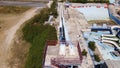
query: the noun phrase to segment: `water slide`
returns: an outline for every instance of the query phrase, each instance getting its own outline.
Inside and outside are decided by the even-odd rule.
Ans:
[[[119,45],[115,42],[108,40],[102,40],[102,42],[107,43],[113,44],[115,46],[119,49],[120,49]]]
[[[65,23],[65,18],[64,20],[63,11],[62,13],[63,25],[64,25],[65,35],[66,40],[69,44],[69,49],[70,53],[69,51],[70,55],[75,55],[74,48],[74,46],[71,41],[69,36],[67,27]]]
[[[65,41],[71,41],[68,33],[67,27],[65,23],[65,20],[63,14],[63,9],[62,11],[63,7],[64,6],[60,6],[60,21],[59,28],[63,28],[62,29],[64,28],[65,37]],[[66,46],[65,43],[63,45],[61,42],[60,46],[60,50],[59,54],[61,55],[65,55]],[[70,55],[75,55],[74,48],[74,44],[73,46],[71,42],[69,42],[69,49],[70,53],[69,51]]]
[[[102,40],[107,40],[114,41],[118,41],[119,39],[118,38],[114,38],[106,37],[102,37]]]
[[[102,37],[115,37],[117,35],[114,35],[102,34]]]
[[[65,55],[66,46],[65,43],[60,42],[62,43],[60,43],[60,47],[59,54],[61,55]],[[62,22],[62,18],[61,20],[62,14],[61,16],[62,12],[61,9],[62,7],[60,5],[60,18],[59,29],[61,28],[61,34],[60,32],[61,38],[64,36],[63,35],[63,29]],[[59,40],[62,41],[62,39],[61,39]]]
[[[65,47],[66,45],[61,43],[60,46],[59,54],[61,55],[65,55],[65,52],[66,48]]]
[[[115,32],[114,28],[120,28],[120,26],[111,26],[112,34],[112,35],[103,34],[102,36],[109,37],[115,37],[116,35],[116,30]]]
[[[106,35],[104,34],[102,35],[102,39],[106,40],[117,41],[120,39],[116,38],[116,33],[114,29],[115,28],[120,28],[120,26],[112,26],[111,28],[113,35]]]
[[[116,33],[114,29],[115,28],[120,28],[120,26],[112,26],[111,28],[113,35],[116,35]]]

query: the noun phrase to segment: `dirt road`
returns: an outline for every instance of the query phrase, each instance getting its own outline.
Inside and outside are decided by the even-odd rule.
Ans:
[[[18,23],[12,26],[14,27],[12,27],[6,31],[4,32],[4,36],[1,38],[3,38],[3,42],[0,43],[0,68],[9,68],[8,65],[7,61],[10,57],[10,51],[11,45],[13,42],[14,37],[16,33],[16,32],[24,22],[28,20],[35,15],[37,10],[41,8],[39,7],[35,7],[37,8],[33,8],[29,10],[22,14],[24,15],[19,19],[19,21],[15,23]]]

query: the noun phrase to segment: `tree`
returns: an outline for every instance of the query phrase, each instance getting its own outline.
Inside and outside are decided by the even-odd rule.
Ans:
[[[96,45],[95,47],[95,42],[94,41],[90,41],[88,44],[88,47],[93,51],[95,51]]]
[[[57,4],[56,0],[54,0],[52,4],[51,3],[50,14],[53,15],[56,19],[58,15],[57,8]]]
[[[99,62],[100,60],[100,58],[98,54],[95,54],[94,57],[95,61]]]
[[[84,49],[82,52],[83,57],[84,56],[87,56],[87,51]]]
[[[89,1],[85,0],[82,0],[82,3],[87,3]]]

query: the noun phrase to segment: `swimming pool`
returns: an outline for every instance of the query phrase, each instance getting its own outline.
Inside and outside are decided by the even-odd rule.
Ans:
[[[78,11],[83,13],[85,17],[88,21],[93,20],[109,20],[109,18],[108,9],[103,7],[97,8],[96,6],[92,6],[90,7],[86,7],[82,8],[84,7],[76,8],[75,7],[76,11],[77,9]]]

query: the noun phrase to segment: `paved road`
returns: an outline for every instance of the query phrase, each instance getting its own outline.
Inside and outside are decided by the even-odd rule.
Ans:
[[[0,1],[0,5],[13,6],[24,6],[37,7],[46,7],[47,5],[43,3],[37,2],[22,2],[10,1]]]

